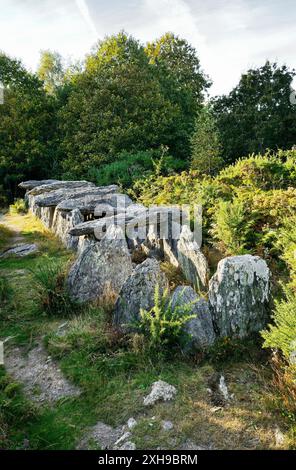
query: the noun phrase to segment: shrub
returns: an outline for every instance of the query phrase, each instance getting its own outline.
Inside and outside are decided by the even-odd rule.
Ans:
[[[15,204],[10,205],[9,209],[11,214],[23,214],[27,212],[28,211],[28,207],[26,201],[23,199],[16,199],[14,203]]]
[[[33,276],[37,289],[42,309],[45,313],[52,316],[59,315],[65,316],[71,314],[76,307],[69,297],[65,284],[65,269],[64,264],[60,261],[49,259],[40,264],[35,270],[32,270]]]
[[[167,290],[161,295],[159,290],[159,286],[156,285],[154,297],[154,307],[149,311],[142,309],[140,311],[140,319],[135,325],[139,333],[141,333],[147,338],[148,349],[160,354],[165,352],[169,347],[176,347],[181,342],[185,335],[183,327],[190,319],[195,318],[195,315],[190,315],[189,313],[192,309],[192,305],[190,304],[180,306],[172,307],[172,302],[169,298],[169,294]]]
[[[258,188],[262,190],[281,189],[286,189],[291,186],[295,186],[296,182],[296,173],[295,156],[294,160],[290,152],[286,152],[280,151],[279,153],[272,155],[268,152],[264,155],[253,155],[249,157],[241,159],[221,171],[216,180],[221,184],[225,184],[234,187],[239,187]]]
[[[296,216],[286,219],[283,225],[279,231],[277,235],[277,246],[282,253],[282,257],[285,262],[290,270],[290,277],[291,281],[289,286],[296,294],[296,255],[295,257],[296,249]]]
[[[246,253],[246,245],[251,226],[251,223],[246,219],[245,212],[245,207],[243,203],[240,199],[236,199],[232,202],[220,201],[216,208],[214,218],[214,223],[212,231],[214,238],[222,244],[228,254],[234,255],[238,255]]]
[[[263,346],[266,348],[271,348],[280,350],[287,361],[296,363],[296,317],[295,313],[296,309],[296,295],[290,291],[286,290],[287,299],[277,302],[275,312],[273,316],[274,324],[269,325],[268,330],[263,331],[262,335],[265,341]]]

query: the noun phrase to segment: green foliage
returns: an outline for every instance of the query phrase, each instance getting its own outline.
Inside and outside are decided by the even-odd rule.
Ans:
[[[55,152],[56,122],[54,115],[55,108],[54,103],[46,94],[43,89],[42,82],[34,75],[26,71],[20,62],[0,54],[0,80],[4,85],[4,102],[0,107],[0,183],[13,199],[17,192],[17,184],[22,180],[32,178],[40,179],[50,174],[56,158]]]
[[[28,209],[28,206],[25,200],[23,199],[16,199],[14,203],[8,207],[11,214],[23,214],[27,213]]]
[[[154,307],[149,311],[142,309],[140,311],[140,319],[136,324],[136,328],[147,338],[148,344],[148,349],[159,354],[164,354],[167,350],[175,347],[182,341],[182,337],[184,337],[184,326],[190,319],[195,318],[195,315],[190,315],[189,312],[192,311],[192,305],[190,304],[180,306],[172,307],[172,302],[169,298],[169,294],[166,290],[161,296],[159,286],[156,286],[154,297]]]
[[[2,224],[0,224],[0,250],[1,250],[5,247],[9,240],[12,235],[12,231],[9,228]]]
[[[239,255],[246,253],[246,241],[251,228],[250,222],[246,221],[244,204],[238,198],[232,201],[234,202],[220,201],[215,210],[214,217],[214,223],[212,233],[215,239],[223,243],[228,254]]]
[[[273,324],[270,324],[268,329],[262,332],[262,335],[265,341],[264,343],[264,347],[280,350],[288,363],[295,364],[296,358],[296,318],[295,314],[296,304],[296,297],[295,293],[288,290],[286,290],[287,299],[277,302],[275,311],[273,317]]]
[[[37,415],[37,411],[31,403],[24,398],[20,385],[18,383],[14,383],[6,373],[3,367],[0,365],[0,432],[1,448],[6,449],[11,448],[11,442],[14,435],[28,420],[33,420]]]
[[[13,289],[7,278],[3,276],[0,276],[0,303],[3,304],[11,299],[13,293]],[[1,312],[1,308],[0,306],[0,310]]]
[[[47,93],[51,95],[55,95],[58,89],[63,85],[65,72],[61,55],[59,53],[50,51],[49,50],[41,51],[40,61],[37,73],[39,78],[44,82],[44,87]]]
[[[296,216],[294,215],[289,218],[285,218],[284,222],[282,226],[277,235],[276,245],[282,254],[282,258],[286,263],[289,269],[290,273],[290,282],[289,286],[295,293],[296,291],[296,234]],[[288,215],[285,213],[285,217]]]
[[[170,150],[175,157],[184,158],[188,160],[190,155],[190,141],[194,128],[196,115],[201,110],[204,99],[204,92],[210,87],[211,83],[208,77],[201,71],[200,62],[196,50],[185,40],[171,33],[166,33],[154,42],[148,43],[145,49],[150,61],[150,64],[154,65],[154,72],[158,75],[164,95],[168,98],[170,102],[175,104],[180,111],[175,117],[174,123],[171,129],[171,135]]]
[[[225,185],[231,189],[242,188],[267,190],[276,189],[285,189],[296,185],[296,167],[295,163],[296,157],[296,150],[286,152],[280,151],[274,154],[268,152],[264,155],[253,155],[247,158],[240,159],[234,164],[223,169],[217,177],[217,182],[222,185]]]
[[[69,297],[65,284],[65,268],[64,263],[59,260],[53,259],[44,259],[36,268],[32,270],[33,278],[38,292],[41,308],[48,316],[64,316],[71,315],[75,310],[75,306]]]
[[[216,173],[223,165],[223,161],[221,157],[221,146],[219,134],[216,125],[215,120],[210,110],[205,106],[199,113],[196,122],[196,128],[191,140],[192,151],[191,164],[191,168],[198,171],[198,173],[212,175]]]
[[[296,130],[296,108],[290,101],[291,87],[295,72],[286,66],[281,66],[267,62],[261,67],[250,70],[242,76],[238,85],[232,90],[228,96],[224,95],[213,100],[213,109],[217,120],[217,124],[221,137],[223,149],[223,159],[231,164],[238,158],[254,153],[263,153],[268,149],[289,149],[295,144]]]

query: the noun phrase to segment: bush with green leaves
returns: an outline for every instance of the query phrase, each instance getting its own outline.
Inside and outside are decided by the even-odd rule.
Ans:
[[[270,324],[266,330],[261,333],[264,339],[264,347],[280,350],[288,363],[295,365],[296,363],[296,314],[295,316],[296,308],[296,297],[295,293],[289,290],[286,290],[286,300],[278,301],[276,304],[276,308],[273,317],[273,324]]]
[[[27,212],[28,210],[28,206],[25,200],[19,198],[14,201],[14,203],[9,206],[9,210],[11,214],[23,214]]]
[[[32,271],[33,277],[39,297],[41,309],[48,315],[53,316],[66,316],[72,314],[76,307],[70,299],[65,283],[65,264],[59,260],[51,259],[43,259],[41,263]]]
[[[186,333],[184,333],[184,325],[190,320],[197,316],[189,313],[192,311],[192,303],[173,307],[172,302],[169,298],[169,294],[168,289],[161,294],[158,284],[155,289],[154,298],[154,307],[149,311],[142,309],[140,311],[140,320],[135,325],[136,329],[145,336],[149,350],[160,354],[164,354],[169,350],[170,352],[179,345],[186,339]]]
[[[216,207],[214,217],[214,223],[212,233],[214,239],[222,243],[226,252],[232,255],[239,255],[247,253],[246,247],[251,228],[251,222],[246,219],[245,213],[246,209],[243,203],[240,199],[234,199],[233,202],[224,201],[220,201]]]

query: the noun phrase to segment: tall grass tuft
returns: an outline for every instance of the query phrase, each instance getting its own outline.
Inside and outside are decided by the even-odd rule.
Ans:
[[[42,310],[48,315],[53,316],[67,316],[73,313],[73,311],[78,307],[71,301],[66,287],[65,278],[65,264],[59,260],[51,259],[42,260],[42,264],[39,264],[36,269],[32,270],[33,277],[38,293]]]

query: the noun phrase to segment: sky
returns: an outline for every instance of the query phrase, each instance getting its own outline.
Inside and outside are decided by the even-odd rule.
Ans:
[[[38,65],[40,50],[48,49],[59,52],[67,59],[83,59],[98,39],[102,39],[107,35],[116,33],[123,29],[144,43],[157,38],[167,31],[171,31],[188,40],[196,49],[203,69],[214,82],[209,94],[214,95],[228,93],[238,82],[241,74],[250,68],[262,65],[267,59],[296,68],[296,4],[295,0],[0,0],[0,49],[14,57],[20,58],[27,67],[34,71]]]

